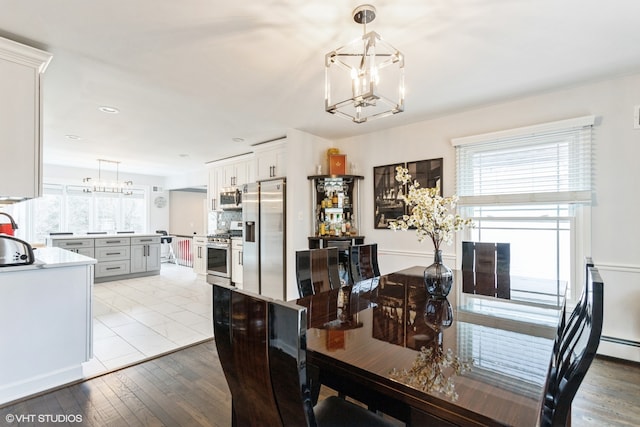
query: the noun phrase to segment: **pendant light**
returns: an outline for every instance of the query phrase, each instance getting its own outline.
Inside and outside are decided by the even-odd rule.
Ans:
[[[396,114],[404,110],[404,55],[386,42],[374,31],[367,32],[366,25],[376,18],[376,10],[374,6],[366,4],[357,7],[353,12],[353,18],[356,23],[363,25],[363,36],[346,45],[326,54],[325,59],[325,107],[326,111],[357,123],[362,123],[378,118]]]

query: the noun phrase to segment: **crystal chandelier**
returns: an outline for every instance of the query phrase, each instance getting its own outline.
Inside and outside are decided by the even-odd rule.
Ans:
[[[325,108],[327,112],[349,119],[356,123],[363,123],[370,120],[398,113],[404,111],[404,58],[403,54],[383,40],[375,30],[367,33],[366,25],[375,19],[376,11],[374,6],[366,4],[357,7],[353,12],[353,18],[356,23],[362,24],[364,29],[363,36],[344,46],[330,52],[325,57]]]
[[[133,183],[132,181],[119,181],[119,162],[110,160],[98,159],[99,164],[98,177],[97,181],[90,177],[84,178],[83,182],[88,186],[82,190],[88,193],[94,192],[107,193],[117,193],[125,195],[131,195]],[[103,180],[102,175],[102,164],[104,163],[115,164],[115,180]]]

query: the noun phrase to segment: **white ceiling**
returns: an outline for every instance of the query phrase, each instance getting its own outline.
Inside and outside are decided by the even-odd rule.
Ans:
[[[371,0],[377,9],[377,19],[368,26],[405,54],[406,112],[359,125],[324,112],[324,54],[362,35],[362,27],[352,21],[351,12],[361,1],[291,0],[232,1],[214,0],[0,0],[0,35],[49,51],[54,57],[44,78],[44,162],[54,164],[97,167],[97,158],[121,161],[120,171],[169,176],[200,167],[207,161],[249,151],[250,144],[284,135],[289,127],[331,139],[366,133],[418,121],[462,109],[611,76],[640,71],[640,0]],[[96,109],[103,104],[120,108],[119,115],[107,115]],[[65,135],[78,135],[83,139],[72,142]],[[235,137],[246,139],[241,143],[231,141]]]

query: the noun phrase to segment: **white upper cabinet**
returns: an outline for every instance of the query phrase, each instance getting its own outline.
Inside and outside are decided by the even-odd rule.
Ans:
[[[220,188],[224,187],[224,169],[220,167],[210,167],[209,169],[208,194],[208,209],[211,211],[219,210],[219,201],[218,199],[220,191]]]
[[[252,167],[253,167],[253,154],[247,154],[228,159],[217,161],[209,164],[208,205],[208,210],[219,210],[219,194],[223,188],[230,187],[239,187],[249,182],[254,182]]]
[[[255,147],[255,181],[287,176],[286,175],[285,164],[284,158],[285,154],[284,139],[274,142],[268,143]]]
[[[249,174],[250,161],[244,160],[231,163],[223,166],[224,172],[224,184],[220,187],[239,187],[247,183]]]
[[[0,37],[0,145],[5,161],[0,169],[0,203],[7,203],[40,196],[42,192],[42,124],[41,77],[53,55]]]

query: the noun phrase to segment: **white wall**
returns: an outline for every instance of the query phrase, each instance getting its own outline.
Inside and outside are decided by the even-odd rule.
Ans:
[[[637,224],[640,207],[637,185],[640,180],[640,130],[633,128],[633,106],[640,104],[640,73],[537,95],[460,112],[411,125],[338,141],[339,146],[351,157],[357,158],[364,176],[362,200],[365,211],[362,221],[366,242],[378,242],[381,269],[385,272],[412,265],[430,263],[432,247],[430,243],[417,244],[414,234],[373,229],[373,190],[372,167],[399,162],[444,157],[444,194],[449,195],[455,193],[455,152],[449,141],[454,138],[588,115],[597,115],[597,121],[594,130],[594,201],[592,209],[591,254],[605,281],[605,322],[603,335],[640,343],[640,228]],[[640,348],[609,343],[605,339],[599,348],[602,353],[640,361]],[[445,247],[443,251],[451,266],[455,260],[455,247]]]
[[[201,188],[206,189],[209,177],[209,170],[205,165],[200,169],[188,173],[169,176],[165,177],[165,190],[175,190],[187,188]]]
[[[181,191],[170,191],[170,224],[168,230],[169,234],[174,235],[190,236],[197,235],[207,235],[207,217],[205,214],[205,201],[207,197],[206,192]]]
[[[311,234],[313,213],[311,205],[312,198],[311,193],[311,185],[307,177],[315,174],[315,165],[323,164],[324,173],[326,173],[327,164],[326,159],[326,150],[336,145],[332,142],[297,130],[290,130],[287,132],[286,149],[287,203],[286,209],[287,221],[286,249],[287,259],[287,300],[298,298],[298,293],[295,275],[295,251],[299,250],[308,249],[308,238]]]

